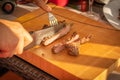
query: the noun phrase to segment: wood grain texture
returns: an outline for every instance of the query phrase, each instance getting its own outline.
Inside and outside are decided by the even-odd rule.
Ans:
[[[65,20],[68,22],[73,22],[74,24],[69,34],[56,41],[50,45],[46,46],[47,47],[40,45],[39,47],[37,46],[24,52],[22,55],[17,55],[21,58],[52,75],[61,80],[106,80],[108,74],[116,68],[119,66],[118,60],[120,56],[120,31],[115,30],[112,26],[107,25],[103,23],[98,22],[76,13],[69,11],[64,8],[58,7],[57,6],[53,9],[53,13],[57,18],[59,20]],[[81,38],[89,34],[93,35],[92,36],[91,41],[87,43],[80,46],[80,55],[76,57],[68,55],[66,51],[67,50],[65,50],[58,54],[52,54],[51,49],[52,46],[70,37],[73,32],[77,32],[80,36]],[[35,16],[37,12],[33,12],[28,14],[25,16],[32,14],[34,15],[34,18],[26,21],[24,18],[27,18],[24,16],[19,18],[19,20],[24,26],[28,31],[41,29],[43,24],[49,24],[48,22],[47,13],[44,14],[40,16]]]

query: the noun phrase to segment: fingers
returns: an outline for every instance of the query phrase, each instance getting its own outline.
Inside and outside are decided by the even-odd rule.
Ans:
[[[15,54],[19,54],[23,53],[23,48],[27,45],[31,43],[33,39],[32,38],[29,33],[25,30],[21,24],[17,22],[9,21],[5,20],[1,20],[0,22],[2,23],[0,26],[0,34],[1,32],[0,37],[1,37],[0,40],[0,57],[5,57],[3,58],[7,57],[11,57]]]
[[[33,40],[32,36],[24,29],[23,28],[23,33],[24,43],[24,47],[25,47],[30,44]]]
[[[46,5],[46,11],[48,12],[52,11],[52,8],[50,6]]]
[[[48,12],[49,12],[53,9],[52,8],[46,5],[46,4],[48,0],[35,0],[35,3],[44,10]]]
[[[24,39],[23,35],[20,35],[19,37],[19,41],[16,47],[16,49],[14,53],[15,54],[22,54],[23,53],[24,43]]]
[[[31,42],[32,41],[28,41],[30,39],[26,38],[27,39],[25,42],[24,39],[24,34],[23,36],[22,32],[19,32],[22,34],[17,35],[18,41],[17,43],[14,41],[17,45],[14,45],[14,42],[12,45],[14,46],[6,49],[4,48],[6,50],[0,50],[0,58],[4,58],[11,57],[16,54],[22,54],[23,53],[24,43],[26,43],[26,41],[27,41],[27,44]],[[31,40],[32,40],[32,39],[31,38]]]
[[[23,48],[32,42],[33,39],[32,38],[29,33],[25,30],[21,24],[17,22],[14,22],[12,23],[16,25],[13,27],[16,27],[11,30],[16,34],[17,39],[18,37],[18,42],[16,48],[15,46],[15,51],[12,53],[17,54],[22,54],[23,52]]]
[[[33,41],[32,36],[27,32],[29,31],[26,31],[22,25],[23,24],[17,23],[19,25],[17,25],[19,28],[19,34],[18,32],[16,33],[18,37],[21,42],[19,42],[24,44],[23,47],[27,46],[29,44]],[[18,31],[18,30],[17,29],[17,31]]]
[[[46,3],[49,1],[47,0],[42,0]]]
[[[16,50],[14,53],[15,54],[22,54],[23,52],[24,47],[30,44],[33,40],[31,36],[23,27],[20,23],[18,23],[19,31],[19,33],[16,33],[19,40],[19,41],[17,45]]]
[[[31,43],[33,40],[30,34],[23,28],[21,24],[20,23],[19,28],[21,25],[21,32],[18,33],[22,33],[18,35],[19,41],[17,46],[16,49],[15,53],[18,54],[22,54],[23,52],[23,48]]]

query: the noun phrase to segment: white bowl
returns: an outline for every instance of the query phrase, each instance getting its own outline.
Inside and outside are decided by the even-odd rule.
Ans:
[[[120,30],[120,19],[118,19],[119,11],[118,11],[120,8],[120,0],[114,0],[108,3],[109,4],[104,5],[103,10],[103,12],[106,18],[111,25],[117,29]]]

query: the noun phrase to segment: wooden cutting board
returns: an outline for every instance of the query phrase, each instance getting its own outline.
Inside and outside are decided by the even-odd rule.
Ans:
[[[53,13],[57,18],[59,20],[66,20],[66,22],[74,23],[69,34],[65,36],[51,44],[47,46],[43,46],[41,45],[39,46],[35,46],[35,47],[24,52],[22,55],[18,55],[18,57],[19,57],[30,63],[39,68],[52,75],[61,80],[106,80],[108,74],[112,71],[119,66],[118,60],[120,56],[120,31],[114,29],[113,27],[106,24],[95,21],[79,14],[78,14],[57,6],[54,6]],[[67,51],[65,50],[58,54],[53,54],[51,51],[51,47],[60,42],[68,38],[73,32],[77,32],[80,36],[81,38],[89,34],[93,35],[92,36],[91,41],[87,43],[81,45],[79,49],[80,49],[80,55],[75,57],[76,56],[72,56],[68,55]],[[29,31],[33,30],[37,30],[41,29],[44,24],[49,24],[48,19],[47,13],[43,12],[45,14],[40,14],[38,13],[42,11],[39,8],[38,10],[31,13],[27,14],[24,16],[17,19],[17,21],[21,22],[25,28]],[[28,18],[26,18],[26,16],[31,16]]]

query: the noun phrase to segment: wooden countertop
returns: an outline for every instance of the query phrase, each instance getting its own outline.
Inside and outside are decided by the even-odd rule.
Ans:
[[[47,46],[46,47],[41,45],[33,48],[26,51],[21,55],[19,55],[17,56],[23,59],[37,67],[43,70],[61,80],[106,80],[108,74],[112,71],[119,66],[118,60],[120,56],[120,31],[116,30],[111,26],[95,21],[79,14],[77,14],[68,10],[64,8],[59,7],[54,5],[51,6],[54,7],[53,11],[52,11],[55,16],[56,16],[58,20],[65,20],[68,22],[73,22],[74,24],[69,34],[62,38]],[[65,50],[58,54],[52,54],[51,49],[52,46],[57,43],[62,41],[62,40],[67,38],[75,31],[82,37],[83,37],[89,34],[92,34],[92,38],[90,42],[83,44],[80,47],[80,55],[76,57],[68,55],[66,51]],[[48,21],[48,14],[40,9],[37,10],[32,12],[15,20],[21,22],[23,25],[28,31],[41,29],[44,24],[49,24]]]

